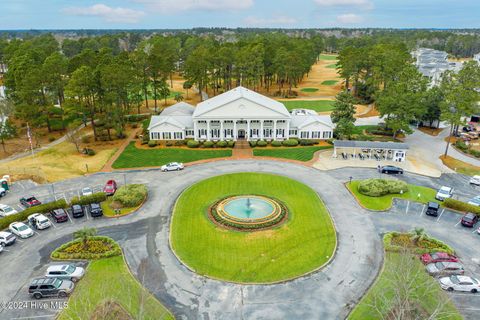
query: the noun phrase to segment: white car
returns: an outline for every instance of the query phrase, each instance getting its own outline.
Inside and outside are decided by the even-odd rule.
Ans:
[[[440,200],[438,201],[443,201],[448,198],[451,198],[453,195],[453,188],[445,186],[442,186],[438,191],[435,197],[435,199]]]
[[[6,231],[0,231],[0,245],[4,246],[8,246],[14,244],[16,240],[16,236],[11,233]]]
[[[88,187],[86,187],[81,190],[81,195],[84,196],[89,196],[93,194],[93,192],[92,188]]]
[[[11,207],[7,205],[1,204],[0,205],[0,216],[3,217],[4,217],[18,213],[18,211],[17,211]]]
[[[36,213],[29,216],[28,217],[28,221],[32,227],[33,226],[35,229],[42,230],[48,228],[51,226],[51,223],[49,219],[42,214]]]
[[[28,226],[22,222],[14,222],[9,225],[9,230],[14,234],[19,237],[24,239],[33,236],[34,234],[33,230]]]
[[[480,176],[478,175],[476,175],[472,177],[469,182],[470,184],[480,186]]]
[[[450,291],[460,291],[476,293],[480,291],[480,282],[476,279],[468,276],[458,275],[453,275],[449,277],[443,277],[439,279],[440,286],[445,290]]]
[[[163,172],[170,171],[174,171],[183,170],[184,168],[184,167],[183,163],[173,162],[162,166],[161,169]]]
[[[4,250],[4,246],[0,244],[0,253]]]
[[[468,204],[476,206],[480,206],[480,196],[477,196],[468,201]]]
[[[59,265],[53,265],[49,267],[46,272],[46,277],[57,278],[64,280],[69,280],[75,282],[82,278],[85,272],[85,271],[82,267],[78,267],[72,264],[61,264]]]
[[[7,192],[6,189],[5,189],[2,187],[0,187],[0,197],[4,197],[5,196]]]

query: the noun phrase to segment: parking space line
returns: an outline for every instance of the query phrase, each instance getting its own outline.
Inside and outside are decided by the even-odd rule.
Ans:
[[[426,205],[424,204],[421,211],[420,210],[419,216],[420,216],[424,213]]]
[[[21,243],[25,242],[24,241],[18,238],[15,240]]]
[[[36,235],[40,235],[39,234],[37,231],[33,230],[33,231]]]
[[[407,201],[407,206],[405,212],[405,214],[408,214],[409,207],[410,201]]]
[[[51,227],[52,225],[54,228],[58,228],[57,227],[52,219],[49,219],[51,223]]]
[[[438,218],[437,219],[437,223],[439,221],[443,214],[445,210],[445,208],[443,208]]]
[[[477,230],[474,226],[473,230],[474,229],[472,232],[472,233],[476,233],[477,231]]]
[[[459,225],[460,224],[462,220],[459,220],[455,225],[455,227]]]

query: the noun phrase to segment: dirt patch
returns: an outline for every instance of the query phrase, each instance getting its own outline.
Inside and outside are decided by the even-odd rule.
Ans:
[[[429,135],[434,136],[438,136],[443,130],[443,128],[436,128],[422,127],[417,128],[422,132]]]
[[[133,320],[134,318],[118,303],[114,301],[106,301],[101,304],[97,305],[90,319],[91,320]]]
[[[365,118],[379,116],[381,115],[379,113],[373,105],[369,105],[371,106],[363,106],[367,108],[367,109],[362,112],[364,113],[359,112],[358,111],[356,115],[355,114],[356,118]],[[357,109],[360,105],[356,105]]]
[[[442,162],[444,165],[457,172],[463,174],[471,176],[476,175],[480,175],[480,167],[476,166],[470,164],[454,158],[449,156],[440,156],[439,158]]]

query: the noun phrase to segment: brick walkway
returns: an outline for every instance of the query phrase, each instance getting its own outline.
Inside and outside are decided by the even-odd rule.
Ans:
[[[240,140],[236,141],[235,145],[232,151],[232,155],[231,159],[249,159],[253,158],[253,151],[248,142],[249,141],[243,140]]]

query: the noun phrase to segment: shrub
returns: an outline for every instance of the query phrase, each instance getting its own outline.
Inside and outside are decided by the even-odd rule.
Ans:
[[[87,247],[83,246],[83,239],[77,239],[64,244],[52,252],[51,258],[64,260],[75,259],[98,259],[121,255],[122,253],[120,246],[111,238],[103,236],[94,236],[87,239]]]
[[[183,140],[179,140],[175,141],[174,145],[177,146],[182,146],[186,144],[187,143]]]
[[[49,136],[48,139],[49,142],[52,142],[56,140],[55,137],[51,136]]]
[[[22,221],[26,220],[28,216],[34,213],[47,213],[55,209],[63,208],[67,208],[67,203],[64,198],[56,201],[28,208],[16,214],[11,215],[4,217],[0,219],[0,230],[4,229],[8,227],[10,223]]]
[[[86,150],[86,154],[90,156],[94,156],[96,153],[93,149],[87,148]]]
[[[398,252],[404,250],[406,247],[413,250],[415,253],[420,254],[438,251],[445,252],[450,254],[454,254],[454,250],[449,246],[441,241],[427,236],[421,241],[419,241],[418,246],[413,245],[413,241],[411,239],[412,234],[410,233],[388,232],[390,233],[385,234],[383,239],[384,247],[386,251]],[[406,242],[404,247],[398,243],[403,243]],[[407,242],[410,240],[410,243]]]
[[[229,140],[231,141],[227,141],[227,145],[229,148],[233,148],[235,145],[235,141]]]
[[[208,148],[212,148],[214,146],[214,142],[210,141],[206,141],[203,143],[203,147]]]
[[[480,207],[469,204],[455,199],[450,198],[446,198],[444,202],[444,206],[451,209],[464,212],[469,212],[474,213],[478,215],[480,215]]]
[[[157,145],[157,142],[153,140],[149,140],[151,141],[148,141],[148,146],[153,148],[154,147],[158,146]]]
[[[88,196],[73,197],[70,202],[71,205],[78,204],[83,205],[87,205],[91,203],[99,203],[104,201],[108,198],[104,192],[98,192]]]
[[[146,186],[142,184],[128,184],[130,185],[125,185],[119,188],[114,195],[112,200],[121,203],[125,207],[135,207],[139,205],[143,202],[147,195],[148,191]]]
[[[460,140],[459,140],[455,142],[455,147],[456,147],[461,150],[461,151],[466,152],[469,148],[465,143],[464,141]]]
[[[301,139],[299,142],[300,145],[305,146],[311,146],[315,144],[316,142],[312,140]]]
[[[198,141],[193,140],[189,140],[188,142],[187,140],[187,147],[192,148],[198,148],[200,144]]]
[[[135,128],[134,129],[138,128],[138,123],[132,123],[131,126],[131,128]]]
[[[173,146],[174,144],[174,142],[170,141],[166,141],[166,146],[169,147]]]
[[[85,144],[90,142],[90,136],[85,135],[81,137],[81,142]]]
[[[267,142],[263,140],[261,140],[257,142],[257,146],[260,147],[265,147],[267,146]]]
[[[358,186],[358,191],[362,194],[373,197],[378,197],[389,194],[397,194],[403,192],[408,192],[408,186],[406,182],[394,179],[367,179],[360,182]]]
[[[471,150],[470,148],[469,153],[475,157],[480,158],[480,151],[472,149]]]
[[[216,146],[222,148],[228,147],[227,146],[227,142],[225,141],[221,141],[217,142]]]
[[[252,147],[252,148],[256,146],[257,146],[257,141],[249,141],[250,147]]]
[[[290,139],[283,141],[282,145],[289,147],[293,147],[298,146],[299,143],[297,139]]]
[[[280,141],[272,141],[271,144],[273,147],[280,147],[282,146],[282,142]]]

